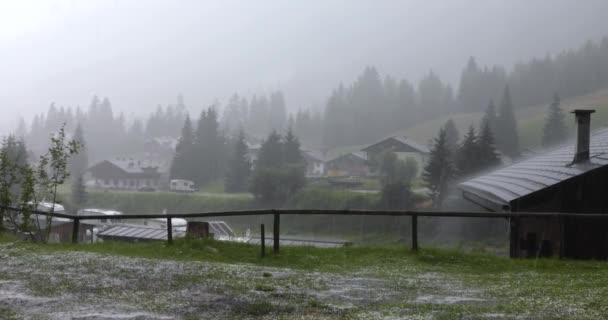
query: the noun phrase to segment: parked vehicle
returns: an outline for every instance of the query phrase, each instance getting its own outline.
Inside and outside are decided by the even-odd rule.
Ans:
[[[170,190],[176,192],[194,192],[196,191],[194,182],[189,180],[174,179],[170,181]]]

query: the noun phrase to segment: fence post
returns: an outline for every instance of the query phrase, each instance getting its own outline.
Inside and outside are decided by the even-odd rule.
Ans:
[[[273,235],[273,253],[278,255],[279,251],[279,242],[280,222],[280,214],[275,211],[274,210],[274,214]]]
[[[261,257],[264,258],[265,256],[266,251],[265,248],[265,228],[264,224],[261,224],[261,228],[260,232],[261,236]]]
[[[172,244],[173,242],[172,227],[172,223],[171,218],[167,218],[167,238],[168,244]]]
[[[412,214],[411,226],[412,224],[412,250],[413,252],[417,252],[418,250],[418,227],[417,229],[418,221],[418,217],[415,213],[413,216]]]
[[[73,222],[72,239],[72,243],[76,244],[78,243],[79,225],[79,218],[73,218]]]

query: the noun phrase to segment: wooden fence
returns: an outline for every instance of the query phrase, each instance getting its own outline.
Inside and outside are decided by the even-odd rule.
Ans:
[[[278,253],[280,249],[280,227],[281,215],[331,215],[354,216],[378,216],[411,217],[411,243],[413,252],[418,250],[418,217],[479,218],[560,218],[572,217],[600,219],[608,219],[608,214],[594,213],[557,213],[535,212],[456,212],[434,211],[410,211],[388,210],[316,210],[294,209],[263,209],[259,210],[247,210],[241,211],[168,214],[164,215],[152,214],[112,215],[114,216],[100,215],[76,215],[60,213],[53,213],[52,217],[67,218],[73,220],[72,242],[77,244],[80,221],[108,219],[118,220],[129,219],[144,219],[167,218],[167,240],[170,245],[173,241],[172,218],[206,218],[273,215],[273,253]],[[30,214],[48,216],[49,212],[39,211],[31,211]],[[0,206],[3,210],[22,212],[17,208]]]

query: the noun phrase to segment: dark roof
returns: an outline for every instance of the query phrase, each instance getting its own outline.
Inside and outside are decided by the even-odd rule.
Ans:
[[[334,158],[327,161],[329,163],[346,159],[352,159],[360,161],[367,161],[367,159],[366,155],[362,152],[350,152],[352,153],[348,153],[340,155]]]
[[[387,137],[376,142],[362,149],[361,151],[369,152],[376,148],[382,144],[389,143],[396,143],[401,145],[404,149],[404,151],[396,151],[399,152],[411,152],[430,153],[429,149],[425,146],[416,142],[411,139],[404,136],[390,136],[392,137]]]
[[[541,155],[530,158],[517,163],[459,184],[460,189],[484,200],[500,206],[509,205],[515,200],[582,174],[588,171],[608,164],[608,128],[592,134],[590,146],[590,161],[585,163],[572,164],[575,149],[573,144],[562,147]]]
[[[139,160],[127,158],[122,158],[118,159],[112,159],[107,161],[118,167],[124,171],[128,173],[144,173],[144,169],[148,169],[149,168],[153,169],[157,169],[161,166],[159,164],[146,161]]]

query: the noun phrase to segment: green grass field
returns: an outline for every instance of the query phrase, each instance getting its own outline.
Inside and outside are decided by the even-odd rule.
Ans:
[[[5,235],[0,242],[3,246],[8,243],[22,249],[19,254],[28,255],[69,254],[80,252],[93,252],[101,255],[153,259],[142,261],[201,261],[214,264],[214,274],[182,277],[182,285],[205,284],[218,276],[224,289],[235,295],[252,295],[266,298],[250,304],[242,303],[229,318],[266,319],[393,319],[397,318],[420,319],[602,319],[608,312],[608,263],[598,261],[572,261],[552,259],[527,260],[502,258],[484,254],[465,254],[459,251],[423,248],[416,255],[402,246],[386,247],[353,247],[333,249],[323,249],[303,247],[282,247],[279,256],[270,255],[262,260],[259,255],[259,247],[242,244],[197,240],[176,240],[172,246],[161,242],[147,243],[107,243],[88,245],[48,245],[16,242]],[[331,285],[327,279],[340,279],[348,284],[351,278],[362,301],[343,304],[311,298],[326,291]],[[263,268],[258,278],[243,278],[222,269],[231,270],[232,266],[240,266],[239,270]],[[292,274],[287,282],[275,276],[286,272]],[[383,284],[381,289],[374,287],[375,280]],[[375,299],[386,294],[392,298]],[[73,282],[65,287],[81,285]],[[95,267],[87,264],[88,271]],[[73,267],[80,268],[76,260]],[[46,290],[44,285],[35,288]]]

